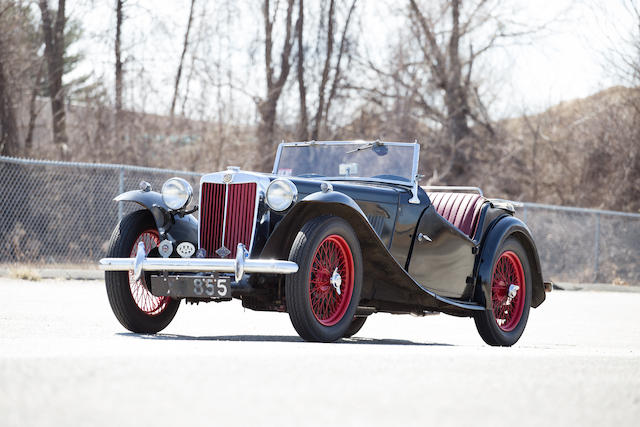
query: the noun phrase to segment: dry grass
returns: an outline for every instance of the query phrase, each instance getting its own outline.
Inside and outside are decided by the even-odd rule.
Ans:
[[[21,266],[19,267],[9,268],[9,277],[17,279],[35,281],[41,280],[41,276],[39,274],[35,269],[25,266]]]
[[[618,277],[617,277],[613,280],[612,284],[618,286],[630,286],[630,284],[626,281]]]
[[[98,263],[96,262],[91,262],[87,263],[18,263],[0,263],[0,270],[5,270],[9,271],[19,269],[33,269],[38,270],[42,269],[63,270],[99,270]]]

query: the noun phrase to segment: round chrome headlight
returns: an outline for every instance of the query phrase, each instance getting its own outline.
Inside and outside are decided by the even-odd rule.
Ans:
[[[267,189],[266,196],[266,202],[270,208],[276,211],[283,211],[289,208],[297,199],[298,192],[294,183],[286,179],[278,178],[271,182]]]
[[[191,185],[185,180],[181,178],[175,177],[169,179],[163,184],[161,193],[164,202],[170,209],[175,210],[183,208],[190,202],[193,192]]]

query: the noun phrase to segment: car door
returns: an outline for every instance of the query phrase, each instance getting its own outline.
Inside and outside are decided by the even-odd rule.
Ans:
[[[472,277],[475,258],[473,251],[474,244],[469,238],[438,214],[431,204],[425,210],[418,223],[413,240],[411,255],[408,268],[408,272],[418,283],[444,297],[454,298],[467,300],[471,298],[473,289],[470,277]]]

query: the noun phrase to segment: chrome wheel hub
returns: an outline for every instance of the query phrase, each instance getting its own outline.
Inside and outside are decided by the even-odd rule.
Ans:
[[[342,294],[341,293],[341,289],[340,289],[342,282],[342,280],[337,268],[338,267],[336,267],[330,279],[330,283],[335,289],[338,295]]]
[[[517,293],[520,289],[518,285],[510,284],[508,290],[507,299],[505,304],[508,305],[510,304],[512,300],[516,297]]]

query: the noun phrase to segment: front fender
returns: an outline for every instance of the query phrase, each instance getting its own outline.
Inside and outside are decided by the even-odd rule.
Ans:
[[[290,250],[299,231],[307,222],[316,217],[327,215],[337,216],[346,220],[354,230],[360,241],[365,264],[372,258],[365,255],[375,253],[379,255],[387,251],[368,221],[363,211],[351,197],[336,191],[312,193],[294,205],[291,209],[278,223],[271,234],[260,256],[261,258],[288,259]],[[371,298],[375,292],[371,284],[365,278],[364,285],[361,295],[363,299]],[[386,259],[385,262],[396,262],[391,259]],[[371,271],[366,265],[364,271]],[[379,247],[373,249],[374,245]]]
[[[164,202],[160,193],[152,191],[133,190],[121,194],[114,198],[114,201],[121,202],[134,202],[149,210],[153,217],[157,228],[163,238],[167,238],[173,242],[179,242],[187,241],[192,243],[197,246],[198,240],[198,222],[193,215],[185,215],[173,214]]]
[[[477,288],[476,297],[479,303],[483,305],[488,309],[492,309],[491,288],[491,283],[493,268],[499,248],[507,238],[512,236],[516,237],[525,248],[532,271],[532,292],[531,307],[537,308],[545,299],[545,293],[540,262],[537,250],[529,229],[521,220],[512,216],[504,216],[499,218],[491,225],[483,238],[479,259],[476,284]]]
[[[294,205],[278,223],[269,237],[261,253],[261,258],[288,258],[289,251],[298,232],[306,222],[315,217],[326,215],[340,216],[346,219],[350,224],[371,228],[365,214],[353,199],[343,193],[331,191],[326,193],[322,192],[312,193]]]

